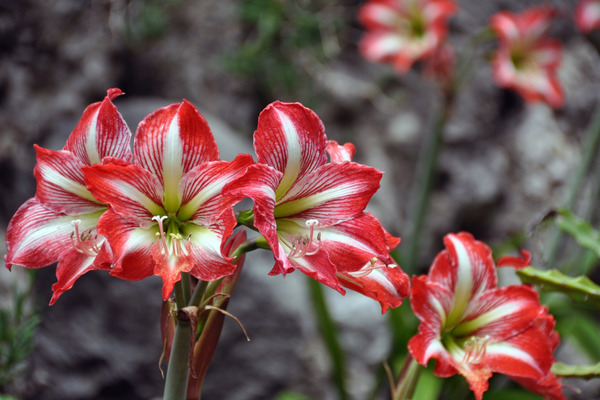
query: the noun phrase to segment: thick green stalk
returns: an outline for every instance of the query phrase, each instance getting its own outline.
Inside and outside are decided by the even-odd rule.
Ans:
[[[177,324],[172,345],[167,372],[164,391],[163,400],[184,400],[186,399],[189,376],[189,359],[191,347],[192,333],[191,324],[189,318],[185,313],[181,312],[179,304],[183,302],[183,290],[181,281],[176,283],[176,302],[178,306],[178,313]]]
[[[418,383],[421,373],[424,368],[408,353],[404,366],[399,378],[398,383],[392,396],[392,400],[405,400],[412,399]]]
[[[332,361],[334,379],[338,392],[338,396],[340,400],[348,399],[348,393],[346,389],[346,379],[345,360],[344,353],[338,338],[336,325],[332,319],[327,306],[321,283],[308,277],[308,282],[314,311],[316,316],[318,325],[324,340]]]
[[[584,142],[582,146],[583,152],[583,156],[574,176],[569,182],[564,207],[571,211],[580,192],[582,183],[590,168],[600,144],[600,100],[597,106],[591,123],[589,124],[585,134]],[[548,267],[553,267],[556,262],[556,258],[560,245],[562,233],[559,229],[555,227],[551,234],[546,255],[546,263]]]
[[[425,213],[429,204],[429,200],[433,186],[434,178],[438,155],[441,147],[444,129],[446,123],[449,116],[453,98],[452,94],[446,94],[442,105],[436,116],[432,129],[429,134],[425,139],[425,143],[419,158],[412,192],[411,203],[410,223],[411,234],[408,239],[408,251],[404,261],[403,268],[407,273],[412,274],[416,272],[418,254],[425,217]]]

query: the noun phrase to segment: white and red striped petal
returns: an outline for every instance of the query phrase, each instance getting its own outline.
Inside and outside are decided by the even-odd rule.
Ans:
[[[297,182],[282,198],[278,200],[274,212],[275,218],[296,217],[294,218],[317,219],[323,224],[329,225],[361,215],[371,197],[378,189],[382,173],[374,168],[355,163],[346,162],[344,163],[329,163],[320,167]]]
[[[280,198],[297,182],[320,166],[326,163],[326,136],[323,124],[317,115],[311,110],[298,103],[284,103],[276,101],[265,108],[260,114],[257,129],[254,135],[254,145],[259,163],[266,164],[283,173],[283,177],[276,191],[276,197]]]
[[[191,252],[194,262],[191,274],[197,278],[204,281],[213,281],[232,274],[235,270],[237,266],[233,264],[233,258],[224,255],[226,240],[227,242],[233,231],[234,225],[221,223],[206,227],[194,224],[186,224],[183,229],[183,233],[190,235],[191,248]]]
[[[119,89],[115,88],[107,90],[107,95],[103,101],[92,104],[86,108],[78,124],[72,132],[63,149],[72,152],[85,165],[101,163],[103,158],[108,156],[130,161],[131,157],[130,142],[131,132],[123,118],[111,101],[116,97],[124,93]]]
[[[238,155],[232,162],[218,161],[201,164],[186,174],[181,180],[180,189],[182,196],[181,206],[177,215],[180,221],[192,220],[199,224],[208,226],[215,222],[224,210],[230,209],[239,199],[222,195],[223,186],[242,176],[250,165],[254,164],[251,155]]]
[[[219,153],[212,133],[206,121],[192,104],[185,100],[181,103],[177,103],[160,109],[147,116],[138,126],[135,136],[134,147],[134,155],[137,164],[156,175],[164,188],[165,198],[164,205],[167,211],[176,212],[180,204],[180,195],[178,191],[179,182],[184,175],[198,165],[206,162],[219,160]]]
[[[360,270],[354,272],[338,273],[337,275],[342,285],[347,288],[358,292],[379,302],[382,308],[382,313],[386,312],[388,308],[398,308],[402,303],[404,298],[408,297],[410,288],[409,279],[408,275],[396,265],[386,265],[381,260],[373,263],[369,262]]]
[[[8,225],[6,237],[8,252],[4,259],[9,270],[12,265],[19,265],[28,268],[41,268],[58,261],[66,253],[75,249],[72,240],[77,240],[74,236],[75,229],[74,223],[78,224],[79,233],[94,231],[102,211],[89,214],[70,216],[56,212],[42,206],[38,198],[31,198],[18,209]]]
[[[434,261],[429,273],[429,280],[435,282],[446,285],[454,294],[454,304],[452,310],[452,315],[448,317],[456,322],[465,310],[472,299],[482,292],[497,287],[497,278],[490,248],[482,242],[477,241],[468,233],[462,232],[457,234],[448,234],[443,238],[447,249],[439,254]]]
[[[578,3],[574,16],[576,25],[580,31],[586,34],[595,29],[600,28],[600,1],[596,0],[582,0]]]
[[[328,140],[327,143],[326,150],[329,155],[330,159],[332,163],[337,163],[345,161],[351,161],[354,155],[356,150],[354,144],[350,143],[346,143],[343,145],[339,145],[337,141],[333,140]]]
[[[44,206],[56,212],[72,215],[85,214],[106,209],[105,205],[96,200],[86,187],[81,169],[84,165],[74,154],[68,151],[53,151],[34,145],[37,155],[37,161],[34,171],[37,183],[36,196]]]
[[[105,237],[109,243],[114,255],[113,267],[110,274],[119,278],[127,280],[140,280],[153,275],[154,271],[154,262],[152,256],[152,247],[158,244],[157,236],[158,228],[154,227],[147,229],[141,228],[138,224],[127,219],[110,209],[103,214],[98,223],[98,232]]]
[[[53,295],[50,301],[50,305],[53,305],[60,296],[66,291],[72,288],[76,280],[81,276],[90,271],[105,269],[109,269],[111,257],[109,248],[104,245],[104,237],[97,241],[98,246],[102,246],[101,251],[98,255],[92,256],[81,253],[73,249],[62,256],[57,266],[56,272],[57,282],[52,285]]]
[[[531,288],[523,285],[515,285],[502,288],[497,288],[485,291],[471,301],[465,311],[459,323],[453,328],[453,332],[459,336],[473,335],[478,336],[489,336],[495,340],[502,340],[515,335],[532,325],[537,316],[543,313],[544,309],[540,304],[537,292]]]
[[[144,227],[148,227],[154,224],[151,217],[159,215],[166,215],[162,206],[163,196],[162,186],[155,175],[136,164],[108,164],[104,165],[96,165],[83,168],[86,184],[96,199],[111,205],[112,210]]]

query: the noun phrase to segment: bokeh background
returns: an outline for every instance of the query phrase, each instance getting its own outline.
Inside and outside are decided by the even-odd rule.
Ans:
[[[108,88],[119,87],[127,94],[113,101],[133,129],[148,112],[185,98],[195,104],[210,124],[225,159],[231,160],[238,153],[252,153],[252,137],[260,111],[273,100],[298,101],[314,109],[324,122],[329,138],[342,142],[351,141],[358,147],[355,160],[385,170],[381,188],[370,208],[394,236],[408,234],[409,200],[418,153],[441,98],[436,83],[422,77],[417,68],[400,77],[388,66],[368,63],[356,50],[363,31],[355,17],[363,1],[349,0],[169,0],[2,0],[0,8],[0,238],[18,206],[35,193],[33,144],[60,150],[87,105],[103,98]],[[543,105],[527,105],[517,94],[494,86],[488,61],[495,46],[494,41],[477,47],[471,77],[458,95],[444,137],[416,273],[424,271],[442,246],[443,234],[464,230],[497,247],[513,242],[532,250],[535,264],[543,264],[544,230],[539,221],[564,200],[565,190],[581,157],[584,130],[592,118],[600,90],[600,57],[594,45],[577,31],[571,18],[576,1],[556,0],[547,2],[562,10],[550,33],[564,43],[564,57],[559,76],[566,93],[566,105],[557,111]],[[159,327],[160,285],[158,278],[137,282],[120,281],[100,272],[85,275],[51,307],[47,306],[55,279],[53,266],[38,271],[33,278],[18,267],[0,273],[0,306],[11,308],[17,291],[26,291],[24,313],[37,315],[40,321],[33,340],[34,348],[18,376],[3,384],[2,390],[20,399],[148,399],[161,397],[163,383],[158,363],[162,350]],[[299,393],[311,399],[336,399],[330,376],[331,365],[315,323],[304,276],[297,272],[284,278],[267,276],[273,261],[266,252],[250,254],[229,310],[241,320],[252,339],[248,343],[234,321],[226,321],[223,336],[206,381],[204,399],[283,399],[286,393]],[[351,292],[345,298],[327,288],[326,294],[346,353],[351,399],[365,399],[373,392],[377,372],[390,349],[389,323],[376,302]],[[457,0],[460,10],[450,21],[449,41],[460,50],[487,24],[492,13],[505,9],[517,12],[541,2],[530,0]],[[589,208],[590,191],[586,185],[578,198],[578,207]],[[591,386],[583,398],[600,398]],[[375,398],[385,398],[385,390],[376,392]],[[576,349],[566,348],[564,354],[577,354]],[[7,252],[1,239],[0,254]]]

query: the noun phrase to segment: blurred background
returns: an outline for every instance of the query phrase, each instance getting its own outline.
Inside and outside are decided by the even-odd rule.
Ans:
[[[389,66],[368,63],[356,48],[363,31],[355,16],[364,2],[352,0],[200,0],[3,0],[0,9],[0,238],[18,207],[35,193],[33,144],[60,150],[88,104],[102,100],[108,88],[119,87],[127,94],[113,101],[133,129],[148,112],[185,98],[199,108],[213,130],[224,159],[231,160],[238,153],[253,153],[252,137],[260,111],[273,100],[298,101],[315,110],[324,122],[329,139],[356,144],[356,161],[385,170],[381,189],[371,202],[371,210],[392,234],[402,237],[408,233],[409,198],[423,136],[429,130],[441,96],[437,86],[414,69],[400,77]],[[581,157],[584,131],[592,119],[600,91],[600,57],[594,46],[576,30],[571,19],[576,1],[548,1],[563,12],[552,26],[551,35],[565,44],[559,77],[566,94],[566,105],[557,111],[541,104],[527,105],[517,94],[494,86],[488,61],[496,43],[490,42],[477,49],[470,77],[458,95],[445,132],[416,268],[411,273],[424,273],[439,250],[445,233],[465,230],[498,249],[514,243],[532,251],[535,265],[543,265],[544,231],[539,222],[564,201],[565,190]],[[141,282],[120,281],[100,272],[85,275],[51,307],[47,307],[55,278],[53,265],[30,274],[18,267],[0,271],[0,307],[18,312],[17,324],[3,313],[0,332],[13,345],[1,344],[15,352],[15,362],[3,369],[0,389],[20,399],[160,399],[163,383],[158,361],[162,351],[159,326],[160,280],[152,278]],[[273,263],[267,252],[250,254],[229,310],[242,321],[251,338],[248,343],[234,321],[228,321],[205,383],[205,399],[335,399],[339,397],[331,379],[331,366],[312,313],[305,278],[298,272],[283,278],[266,276]],[[391,347],[389,323],[377,302],[352,292],[343,297],[326,288],[326,294],[345,352],[350,399],[387,398],[376,376]],[[488,24],[489,16],[503,9],[517,12],[541,2],[509,0],[457,0],[459,12],[450,19],[449,40],[460,52],[470,38]],[[586,182],[576,205],[589,208],[590,190]],[[582,355],[584,361],[600,361],[589,350]],[[599,398],[593,386],[583,398]],[[0,253],[7,253],[2,239]]]

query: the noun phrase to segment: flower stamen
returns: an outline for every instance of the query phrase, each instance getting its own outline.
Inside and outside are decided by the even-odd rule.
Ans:
[[[489,335],[483,337],[473,336],[467,339],[464,344],[464,348],[465,352],[463,358],[461,362],[466,363],[480,363],[484,358],[486,354],[486,348],[491,339]]]
[[[100,251],[100,247],[98,241],[98,234],[92,234],[92,228],[80,234],[79,226],[82,220],[76,219],[70,222],[74,228],[74,232],[71,233],[71,242],[74,249],[78,252],[87,256],[92,257],[97,256]]]
[[[292,244],[292,249],[288,255],[288,257],[303,257],[309,255],[314,255],[320,250],[321,246],[321,232],[317,233],[316,240],[316,249],[311,251],[311,249],[315,243],[314,239],[314,228],[319,225],[318,220],[314,219],[310,219],[305,222],[305,224],[309,229],[309,234],[306,236],[298,235],[294,240]]]

